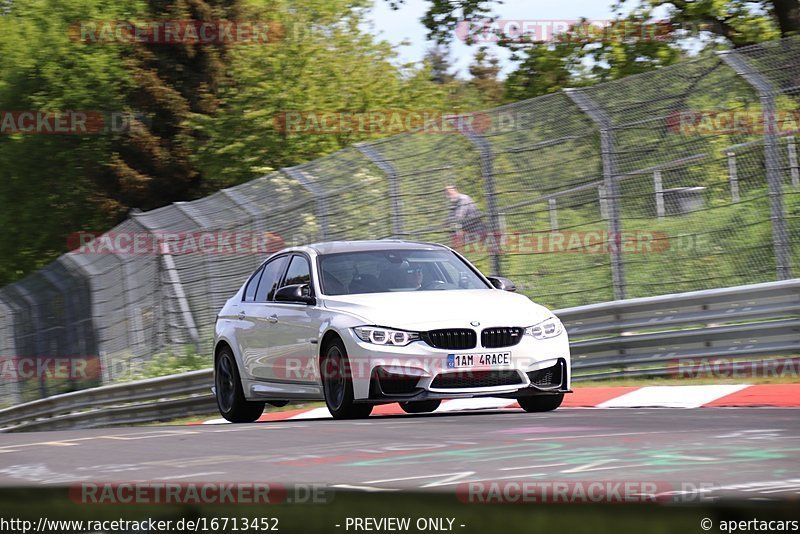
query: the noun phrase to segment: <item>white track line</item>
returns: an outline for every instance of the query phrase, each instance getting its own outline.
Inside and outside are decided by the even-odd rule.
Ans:
[[[453,412],[467,410],[492,409],[504,408],[517,402],[513,399],[491,398],[469,398],[467,399],[457,399],[444,402],[435,412]]]
[[[323,418],[332,418],[331,414],[326,407],[321,407],[319,408],[315,408],[300,414],[295,415],[289,418],[289,420],[316,419]]]
[[[700,385],[698,386],[649,386],[638,389],[600,404],[596,407],[603,408],[637,408],[654,407],[677,408],[697,408],[720,398],[749,387],[748,385]]]

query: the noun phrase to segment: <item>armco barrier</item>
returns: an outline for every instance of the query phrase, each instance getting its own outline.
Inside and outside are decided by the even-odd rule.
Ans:
[[[707,361],[714,358],[726,358],[746,362],[774,363],[780,361],[766,358],[800,354],[800,279],[619,301],[559,310],[555,312],[563,321],[570,336],[573,362],[573,379],[577,381],[644,376],[675,375],[680,369],[680,361]],[[214,412],[217,408],[210,391],[213,380],[212,369],[197,371],[63,394],[16,406],[0,411],[0,431],[43,429],[84,428],[152,421]]]

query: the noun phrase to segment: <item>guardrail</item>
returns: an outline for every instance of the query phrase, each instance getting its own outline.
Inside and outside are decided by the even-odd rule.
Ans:
[[[555,311],[564,323],[570,336],[573,374],[575,379],[600,379],[635,375],[650,376],[657,374],[651,367],[661,364],[664,374],[670,374],[678,366],[720,357],[732,359],[800,354],[800,278],[786,281],[625,300],[566,309]]]
[[[623,377],[676,375],[694,363],[716,358],[749,359],[742,364],[782,361],[767,358],[800,354],[800,278],[786,281],[610,302],[555,311],[565,324],[571,340],[573,380],[598,380]],[[111,385],[55,396],[0,410],[0,432],[43,429],[86,428],[161,420],[216,412],[216,405],[210,390],[213,380],[212,369],[207,369],[134,382]]]
[[[27,430],[50,430],[72,428],[86,428],[171,419],[194,415],[211,413],[217,409],[215,400],[210,391],[213,380],[213,369],[196,371],[125,383],[110,385],[57,395],[0,410],[0,432]]]

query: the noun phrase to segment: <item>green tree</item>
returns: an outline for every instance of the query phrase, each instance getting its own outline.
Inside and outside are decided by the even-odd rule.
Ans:
[[[270,12],[287,29],[285,38],[278,44],[258,47],[239,47],[231,51],[229,66],[234,83],[222,90],[219,114],[215,120],[199,115],[193,116],[193,129],[208,137],[209,143],[195,147],[196,163],[217,187],[243,182],[270,171],[308,161],[361,141],[392,133],[381,130],[372,135],[368,132],[343,130],[321,134],[309,122],[309,128],[286,129],[281,119],[289,112],[302,112],[312,117],[325,113],[357,114],[393,110],[423,110],[460,111],[460,103],[451,101],[454,86],[431,81],[436,76],[433,66],[396,65],[396,53],[388,43],[377,40],[362,29],[369,1],[333,0],[297,0],[291,3],[276,2]],[[246,16],[260,16],[258,10]]]
[[[137,128],[122,132],[108,131],[90,135],[44,135],[0,133],[0,222],[5,230],[0,237],[0,284],[11,282],[43,266],[68,249],[68,235],[73,232],[106,230],[125,216],[130,208],[151,209],[179,200],[189,200],[226,186],[246,181],[270,169],[301,163],[375,135],[344,131],[337,135],[287,135],[276,127],[276,117],[286,110],[355,112],[392,109],[454,111],[473,109],[459,100],[459,83],[433,83],[431,65],[399,65],[393,48],[363,29],[370,0],[182,0],[175,2],[164,0],[34,0],[12,3],[8,13],[0,17],[0,110],[91,110],[136,113],[145,118]],[[273,43],[241,44],[227,48],[195,44],[161,46],[137,43],[93,43],[74,38],[74,25],[80,21],[214,20],[275,21],[285,30],[285,38]]]
[[[192,113],[213,117],[219,104],[218,92],[225,82],[226,44],[186,43],[175,44],[147,43],[127,47],[123,63],[133,83],[126,96],[130,106],[150,118],[116,140],[108,165],[100,180],[104,186],[100,193],[105,195],[105,204],[113,209],[113,215],[123,216],[131,206],[145,210],[160,207],[173,201],[194,199],[211,191],[202,173],[191,160],[192,146],[198,141],[187,120]],[[149,20],[174,21],[199,21],[236,20],[237,3],[224,0],[147,0],[145,16]]]
[[[429,66],[431,75],[430,80],[439,84],[448,84],[452,83],[456,80],[456,76],[452,71],[453,66],[449,54],[449,48],[441,46],[436,46],[429,49],[426,53],[424,62]]]
[[[108,157],[114,135],[101,132],[89,135],[67,135],[4,132],[0,136],[0,224],[4,230],[0,235],[0,283],[10,282],[48,263],[67,248],[67,236],[71,232],[104,228],[113,223],[104,211],[98,209],[97,186],[90,177],[100,172]],[[128,77],[121,65],[116,47],[79,43],[71,37],[69,29],[74,22],[99,18],[115,20],[130,16],[136,9],[135,2],[121,1],[102,5],[81,0],[31,0],[26,2],[15,2],[0,21],[0,110],[62,112],[66,110],[111,112],[127,110],[123,96],[129,87]]]
[[[474,62],[468,67],[471,77],[468,84],[482,95],[485,102],[490,106],[495,106],[502,103],[503,95],[503,88],[502,84],[498,79],[501,68],[497,57],[490,54],[487,47],[480,47],[474,57]]]
[[[616,14],[611,30],[587,34],[572,31],[570,38],[550,42],[518,41],[505,40],[500,36],[499,45],[510,49],[517,68],[508,76],[506,83],[506,99],[512,101],[555,92],[569,86],[578,86],[615,79],[669,65],[685,57],[684,40],[689,37],[704,37],[698,42],[693,42],[692,50],[700,53],[703,47],[742,46],[800,33],[800,0],[619,0],[611,7]],[[421,19],[429,31],[429,37],[444,45],[453,39],[458,21],[487,19],[500,4],[500,0],[429,0],[427,11]],[[652,27],[653,9],[664,7],[667,11],[670,25],[677,30],[669,35],[660,35],[658,39],[649,38],[647,29]],[[646,30],[639,35],[631,28]]]
[[[794,34],[800,31],[800,2],[796,0],[761,0],[757,1],[733,0],[705,0],[697,1],[675,0],[646,0],[645,4],[654,7],[666,6],[671,21],[691,33],[702,32],[722,37],[733,46],[743,46]]]
[[[483,19],[489,16],[494,5],[500,3],[500,0],[430,0],[426,11],[421,20],[428,30],[427,38],[436,42],[441,45],[449,43],[460,21],[467,20]],[[384,0],[394,9],[400,9],[405,4],[405,0]]]

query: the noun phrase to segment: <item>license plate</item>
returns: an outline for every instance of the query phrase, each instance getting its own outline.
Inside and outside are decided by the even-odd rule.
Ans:
[[[447,368],[452,369],[469,368],[499,366],[511,366],[511,352],[505,352],[502,353],[466,354],[449,354],[447,358]]]

